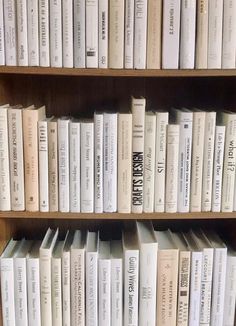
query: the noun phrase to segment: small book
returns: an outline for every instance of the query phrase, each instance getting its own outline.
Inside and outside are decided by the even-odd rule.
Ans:
[[[62,4],[61,0],[55,0],[49,2],[50,6],[50,57],[51,67],[62,67]]]
[[[85,39],[86,33],[85,28],[85,24],[86,14],[85,10],[86,4],[86,0],[74,0],[74,19],[73,23],[74,31],[74,67],[77,68],[85,68],[86,66],[86,58]]]
[[[69,68],[73,68],[74,63],[73,62],[73,0],[62,0],[62,43],[63,63],[63,67]]]

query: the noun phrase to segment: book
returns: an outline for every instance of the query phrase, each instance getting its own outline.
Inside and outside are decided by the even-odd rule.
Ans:
[[[39,66],[39,22],[38,11],[39,13],[38,1],[31,0],[27,0],[27,15],[28,21],[27,25],[28,29],[28,58],[29,66]]]
[[[155,171],[155,152],[156,130],[156,114],[151,112],[146,112],[145,119],[144,153],[144,199],[143,208],[144,212],[154,212],[154,193]]]
[[[134,68],[137,69],[145,69],[146,67],[146,58],[147,38],[147,15],[148,1],[146,0],[141,1],[137,0],[135,0],[134,5]]]
[[[16,20],[17,40],[17,64],[20,66],[28,66],[28,40],[27,19],[27,0],[18,0],[20,1],[16,1]]]
[[[163,29],[162,42],[162,69],[178,69],[179,65],[179,50],[180,28],[180,0],[167,0],[163,2],[163,23],[162,31]]]
[[[124,47],[124,65],[125,69],[133,69],[134,63],[133,56],[134,58],[134,0],[126,0],[125,3],[125,26]]]
[[[117,160],[118,164],[118,210],[119,213],[131,213],[131,175],[132,169],[131,165],[132,159],[132,113],[119,113],[118,116],[118,156]]]
[[[164,212],[165,206],[165,189],[166,167],[166,147],[167,131],[167,127],[169,116],[169,112],[156,112],[156,153],[155,158],[156,156],[155,171],[155,187],[154,185],[155,191],[155,212]]]
[[[74,65],[73,60],[73,0],[62,0],[62,30],[62,35],[63,43],[62,41],[63,52],[62,50],[63,56],[63,67],[72,68],[73,68]]]
[[[64,212],[70,212],[70,155],[69,151],[70,147],[69,141],[69,133],[70,117],[61,117],[58,121],[58,163],[59,185],[59,211]]]
[[[70,185],[70,211],[73,212],[80,212],[80,159],[81,161],[80,152],[80,122],[79,122],[74,119],[72,119],[69,124],[69,143],[70,141],[69,148],[69,159],[70,169],[69,167],[70,179],[69,183]]]
[[[73,20],[74,36],[74,67],[77,68],[85,68],[86,66],[86,60],[85,39],[85,14],[86,0],[74,0],[74,22]]]
[[[17,66],[17,43],[16,38],[17,40],[16,29],[16,4],[15,0],[3,0],[4,26],[4,30],[5,36],[4,34],[5,46],[5,62],[7,66]]]
[[[54,1],[50,1],[49,3],[50,15],[50,61],[51,67],[62,67],[62,4],[61,0],[56,0]]]
[[[122,69],[124,66],[124,12],[125,0],[110,0],[109,5],[109,68]]]
[[[86,0],[86,39],[86,67],[89,68],[98,68],[98,0]]]
[[[100,0],[98,4],[98,46],[99,50],[98,55],[99,56],[98,61],[98,67],[101,68],[108,68],[108,25],[109,7],[108,0]]]
[[[5,30],[4,22],[3,5],[3,0],[0,0],[0,66],[3,65],[5,65],[5,43],[4,28]]]
[[[209,18],[209,0],[200,0],[202,1],[197,1],[197,17],[196,38],[196,68],[199,69],[207,69],[208,65],[208,40]]]
[[[224,0],[223,5],[223,30],[222,51],[222,68],[225,69],[234,69],[235,67],[235,58],[236,40],[234,36],[235,36],[236,30],[236,5],[235,1],[231,0]]]
[[[145,110],[146,102],[145,98],[141,97],[142,98],[136,98],[132,97],[132,147],[132,207],[132,213],[142,213],[143,209],[143,189],[144,157],[144,141],[145,119]]]
[[[49,2],[45,0],[39,0],[38,4],[39,24],[39,56],[40,66],[45,67],[49,67],[50,65],[50,54],[49,27]]]
[[[81,162],[81,212],[94,212],[94,123],[89,121],[85,122],[81,121],[81,155],[84,159]]]

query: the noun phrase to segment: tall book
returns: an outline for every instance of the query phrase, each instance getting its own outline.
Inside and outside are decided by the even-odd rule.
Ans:
[[[73,23],[74,33],[74,67],[77,68],[85,68],[86,64],[86,60],[85,39],[85,33],[86,35],[85,28],[85,12],[86,0],[74,0],[74,19]]]
[[[125,3],[125,34],[124,41],[125,43],[124,48],[124,67],[127,69],[133,69],[134,43],[134,0],[126,0]]]
[[[0,0],[0,66],[3,65],[5,65],[5,44],[4,27],[4,22],[3,5],[3,0]]]
[[[63,67],[72,68],[73,68],[73,0],[62,0],[62,22],[63,20],[62,28],[62,32],[63,38],[62,36],[63,42]]]
[[[131,165],[132,159],[132,113],[119,113],[118,116],[118,156],[117,160],[118,164],[118,213],[131,213],[131,173],[132,169]]]
[[[236,33],[236,2],[232,0],[224,0],[223,17],[223,30],[222,51],[222,68],[225,69],[234,69],[235,67],[235,61],[236,39],[235,37]]]
[[[125,0],[110,0],[109,5],[109,68],[113,68],[122,69],[124,66],[124,12]]]
[[[98,67],[101,68],[108,68],[108,33],[109,5],[108,0],[100,0],[98,6],[98,40],[98,45],[99,51],[98,56],[99,54],[98,63]]]
[[[39,52],[40,66],[44,67],[48,67],[50,64],[50,51],[49,46],[50,48],[49,39],[49,2],[46,0],[39,0],[38,6],[39,18]]]
[[[17,25],[16,23],[17,31],[17,54],[18,58],[17,62],[19,66],[28,66],[28,40],[27,19],[27,0],[18,0],[20,1],[16,1],[16,19]]]
[[[86,53],[86,67],[89,68],[98,68],[98,0],[86,0]]]
[[[117,212],[117,113],[104,113],[103,122],[104,122],[103,127],[103,154],[104,158],[103,167],[103,175],[104,195],[103,206],[104,212]]]
[[[156,112],[156,153],[155,158],[156,156],[155,177],[155,212],[164,212],[165,206],[165,188],[166,166],[166,145],[167,127],[169,116],[169,112]]]
[[[163,19],[162,52],[162,69],[178,69],[179,65],[179,50],[180,28],[180,0],[165,0],[163,3]]]
[[[147,37],[147,15],[148,1],[146,0],[141,1],[137,0],[135,0],[134,5],[135,5],[134,10],[134,68],[137,69],[145,69],[146,67],[146,59]]]
[[[39,21],[38,12],[39,8],[38,5],[38,1],[30,0],[28,0],[27,5],[27,9],[28,25],[27,23],[28,29],[28,54],[29,66],[39,66]]]
[[[81,161],[80,154],[80,123],[74,119],[73,118],[70,122],[69,127],[69,162],[70,166],[69,170],[70,176],[70,211],[73,212],[80,212],[80,159]]]
[[[132,164],[133,168],[132,173],[132,213],[142,213],[143,209],[143,181],[144,181],[143,177],[144,169],[144,141],[145,119],[145,113],[146,99],[142,97],[140,98],[136,98],[132,97],[132,112],[133,116],[132,123]]]
[[[208,65],[208,36],[209,14],[209,0],[200,0],[202,1],[197,1],[197,13],[196,44],[196,68],[199,69],[207,69]]]
[[[61,0],[56,0],[54,1],[50,1],[49,6],[50,4],[50,57],[51,67],[62,67],[62,4]]]
[[[3,0],[4,23],[5,43],[5,62],[7,66],[17,66],[17,43],[16,38],[17,40],[16,29],[16,1],[14,0]]]

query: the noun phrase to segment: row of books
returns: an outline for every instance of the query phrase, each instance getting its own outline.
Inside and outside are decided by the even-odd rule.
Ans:
[[[236,4],[234,0],[141,0],[56,0],[52,1],[44,0],[35,1],[31,0],[0,0],[0,65],[21,66],[66,67],[88,68],[167,69],[206,69],[235,68],[236,40]]]
[[[151,222],[147,221],[125,226],[120,240],[104,240],[99,233],[82,230],[70,231],[59,241],[58,230],[48,229],[43,241],[21,240],[10,240],[1,257],[1,282],[3,325],[56,326],[69,325],[86,326],[146,326],[183,326],[194,325],[234,326],[236,294],[236,252],[214,231],[191,230],[186,232],[176,232],[155,230]]]
[[[170,113],[166,111],[146,111],[146,98],[131,98],[131,113],[95,112],[92,120],[77,120],[69,117],[55,118],[45,118],[45,107],[40,108],[4,105],[0,107],[0,151],[1,157],[0,210],[26,211],[38,211],[47,212],[51,211],[93,213],[113,212],[126,213],[179,212],[183,213],[207,211],[220,212],[231,212],[236,210],[235,172],[236,156],[236,113],[225,111],[220,112],[171,108]]]

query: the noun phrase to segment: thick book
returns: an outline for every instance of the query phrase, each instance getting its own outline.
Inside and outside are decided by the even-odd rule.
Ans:
[[[54,1],[50,1],[50,59],[51,67],[62,67],[62,5],[61,0],[56,0]]]
[[[76,213],[80,212],[80,159],[81,161],[80,152],[80,122],[79,122],[74,119],[70,120],[69,129],[69,161],[70,169],[69,167],[70,179],[70,211]]]
[[[235,61],[236,39],[236,2],[233,0],[224,0],[223,7],[224,5],[223,12],[223,30],[222,51],[222,68],[225,69],[234,69],[235,67]]]
[[[63,67],[69,68],[73,68],[73,16],[73,0],[62,0],[62,37],[63,43],[62,41],[63,47],[62,45],[63,51],[62,49],[63,57]]]
[[[137,69],[145,69],[146,67],[146,59],[147,39],[147,17],[148,1],[146,0],[138,1],[140,0],[135,0],[134,3],[134,57],[134,68]]]
[[[0,0],[0,66],[3,65],[5,65],[5,40],[4,31],[5,27],[4,22],[3,5],[3,0]]]
[[[49,2],[45,0],[39,0],[38,4],[39,24],[39,52],[40,66],[45,67],[49,67],[50,65],[50,53],[49,26]]]
[[[16,12],[17,42],[17,62],[18,66],[28,66],[28,40],[27,19],[27,0],[20,0],[16,1]]]
[[[85,33],[86,35],[85,28],[85,12],[86,0],[74,0],[74,18],[73,25],[74,31],[73,29],[74,35],[74,67],[77,68],[85,68],[86,66],[86,60],[85,39]]]
[[[109,9],[109,5],[108,0],[100,0],[98,6],[98,46],[99,50],[98,55],[99,55],[98,62],[98,67],[101,68],[108,68],[108,39],[109,33],[108,29]]]
[[[16,31],[17,33],[16,26],[16,1],[14,0],[3,0],[4,23],[5,43],[5,62],[7,66],[17,66],[17,38]]]
[[[39,21],[38,12],[39,8],[38,5],[38,1],[32,0],[28,0],[27,5],[27,11],[28,25],[27,23],[28,29],[28,56],[29,66],[39,66]]]
[[[207,69],[208,63],[207,64],[208,58],[208,33],[209,11],[209,7],[208,9],[209,0],[200,0],[202,1],[197,1],[197,14],[196,12],[197,17],[196,38],[196,65],[195,65],[197,69]]]
[[[134,63],[133,65],[134,59],[133,60],[134,54],[134,0],[126,0],[125,3],[125,23],[124,50],[124,67],[127,69],[133,69]]]
[[[143,209],[143,185],[144,181],[143,177],[144,169],[144,141],[145,119],[145,115],[146,99],[142,97],[140,98],[136,98],[132,97],[132,118],[133,116],[132,123],[132,213],[142,213]]]
[[[89,68],[98,68],[98,0],[86,0],[86,11],[85,9],[86,15],[86,47],[86,67]]]

